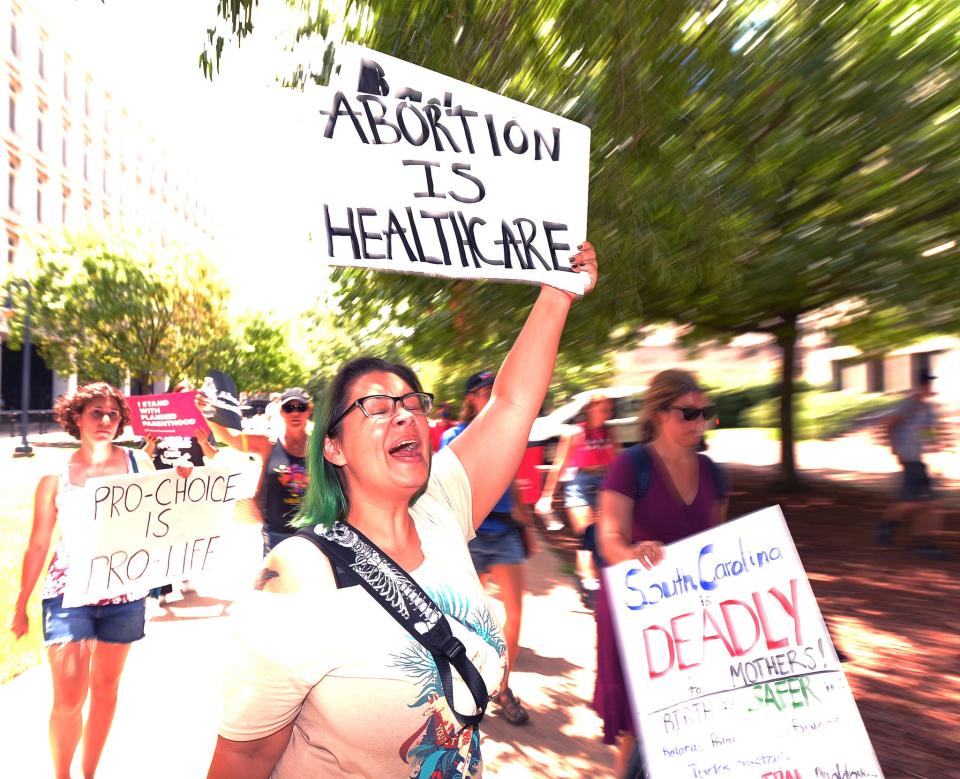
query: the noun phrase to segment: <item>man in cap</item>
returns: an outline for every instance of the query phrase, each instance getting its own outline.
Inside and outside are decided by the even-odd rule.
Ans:
[[[527,556],[533,522],[532,513],[520,498],[520,492],[514,482],[477,529],[475,538],[468,545],[476,570],[484,587],[491,578],[497,585],[505,611],[504,632],[508,655],[508,672],[515,667],[519,646],[524,584],[524,562]],[[441,448],[450,444],[482,411],[490,399],[495,376],[492,371],[481,371],[470,376],[466,382],[461,422],[444,433],[441,439]],[[530,718],[521,701],[515,697],[510,687],[506,686],[500,694],[492,699],[498,706],[497,712],[513,725],[524,725]]]
[[[930,400],[933,395],[932,383],[936,378],[926,369],[919,373],[915,389],[884,421],[892,449],[904,470],[898,500],[890,509],[887,518],[877,526],[877,541],[882,546],[891,546],[896,528],[905,519],[912,518],[913,552],[918,555],[937,560],[948,559],[948,554],[936,543],[942,524],[942,512],[933,489],[933,483],[921,456],[935,442],[937,419]]]

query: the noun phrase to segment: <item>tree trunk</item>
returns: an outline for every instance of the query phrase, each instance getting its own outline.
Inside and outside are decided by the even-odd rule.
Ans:
[[[781,366],[780,411],[781,447],[780,478],[782,486],[793,490],[800,486],[796,467],[794,423],[794,377],[796,364],[797,318],[796,314],[784,315],[784,324],[777,334],[777,341],[782,353]]]

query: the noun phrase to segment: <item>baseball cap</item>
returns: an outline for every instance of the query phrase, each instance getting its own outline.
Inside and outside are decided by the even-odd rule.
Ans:
[[[931,374],[929,370],[923,369],[919,372],[918,379],[918,384],[929,384],[937,378],[936,376]]]
[[[297,387],[291,387],[284,390],[280,399],[281,405],[290,400],[296,400],[308,404],[312,401],[307,392],[303,388]]]
[[[467,379],[464,392],[468,394],[478,389],[492,385],[495,380],[495,374],[490,371],[482,371],[472,375]]]

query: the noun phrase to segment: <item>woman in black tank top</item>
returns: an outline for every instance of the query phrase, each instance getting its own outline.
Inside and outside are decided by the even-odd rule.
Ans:
[[[307,440],[307,426],[313,406],[310,397],[303,388],[293,387],[285,390],[281,396],[281,418],[284,424],[283,433],[276,439],[263,435],[248,435],[207,420],[215,436],[232,448],[259,456],[263,465],[256,501],[263,525],[264,555],[278,543],[293,534],[294,529],[287,524],[296,516],[308,482],[304,458]],[[203,411],[207,411],[208,401],[201,392],[197,397],[198,407]]]

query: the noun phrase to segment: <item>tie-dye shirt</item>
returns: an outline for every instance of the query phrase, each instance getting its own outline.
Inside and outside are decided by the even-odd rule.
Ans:
[[[272,774],[277,779],[308,777],[343,777],[453,779],[480,777],[482,769],[477,729],[461,727],[444,695],[432,655],[359,585],[340,589],[282,594],[255,592],[234,610],[233,639],[228,647],[221,736],[240,742],[265,737],[294,721],[291,738]],[[506,668],[506,647],[503,635],[474,569],[466,543],[473,536],[470,485],[462,464],[449,448],[434,456],[427,490],[411,508],[425,560],[411,575],[446,615],[454,634],[462,641],[492,695],[501,688]],[[476,711],[470,691],[453,670],[454,704],[457,711],[469,715]]]

